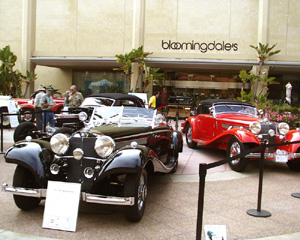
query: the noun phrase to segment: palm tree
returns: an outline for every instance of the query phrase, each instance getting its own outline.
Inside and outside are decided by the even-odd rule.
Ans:
[[[280,52],[280,50],[279,50],[272,52],[273,48],[277,45],[275,44],[271,47],[269,47],[269,44],[263,45],[265,44],[259,43],[259,46],[256,46],[250,45],[250,47],[256,50],[258,54],[259,62],[259,66],[257,75],[260,76],[261,74],[262,68],[266,60],[270,57]],[[257,92],[259,79],[258,77],[254,82],[253,91],[252,101],[254,101],[256,94],[257,96]]]
[[[116,55],[117,59],[117,63],[119,63],[123,65],[119,68],[113,69],[116,70],[122,70],[125,74],[126,77],[125,82],[125,88],[127,87],[126,85],[127,81],[130,81],[130,77],[132,68],[132,63],[134,62],[138,62],[139,68],[138,80],[135,82],[138,83],[139,79],[143,72],[147,67],[146,63],[144,61],[145,58],[152,53],[148,52],[144,52],[143,47],[144,46],[140,46],[138,49],[134,49],[130,52],[126,54],[122,54]],[[137,87],[137,85],[131,90],[135,91]]]

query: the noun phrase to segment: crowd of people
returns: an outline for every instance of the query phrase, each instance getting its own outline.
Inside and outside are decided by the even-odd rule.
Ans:
[[[42,130],[49,124],[49,126],[54,127],[55,125],[54,118],[54,114],[52,109],[55,104],[52,95],[54,89],[50,86],[44,87],[40,85],[37,89],[38,93],[35,98],[34,103],[36,119],[36,123],[37,129]],[[70,108],[79,108],[84,99],[83,95],[78,91],[76,86],[72,85],[69,90],[64,93],[64,106]],[[159,111],[163,111],[163,109],[167,106],[168,102],[168,92],[165,87],[160,91],[155,91],[149,100],[149,108],[156,109]]]

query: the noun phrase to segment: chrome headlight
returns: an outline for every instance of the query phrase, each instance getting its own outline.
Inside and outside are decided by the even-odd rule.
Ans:
[[[166,119],[162,116],[164,115],[158,114],[157,113],[155,120],[156,123],[159,124],[163,123],[165,120]]]
[[[279,123],[278,126],[278,130],[280,134],[285,135],[289,132],[289,125],[288,124],[283,122],[284,123]]]
[[[107,136],[102,136],[98,138],[97,137],[94,148],[96,152],[101,158],[105,158],[109,156],[114,150],[115,146],[115,142],[114,141],[111,137]]]
[[[80,121],[84,121],[87,120],[88,116],[86,112],[80,112],[79,115],[79,119]]]
[[[252,133],[256,135],[260,133],[261,131],[261,124],[258,122],[254,122],[252,123],[251,123],[249,127]]]
[[[59,133],[53,136],[50,141],[50,145],[53,152],[57,154],[65,154],[69,147],[69,141],[68,137],[65,134]]]

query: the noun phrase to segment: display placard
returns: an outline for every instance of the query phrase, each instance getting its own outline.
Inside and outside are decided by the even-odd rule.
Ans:
[[[60,182],[54,181],[49,181],[48,184],[44,215],[43,222],[43,228],[47,228],[67,231],[71,231],[75,232],[76,228],[78,213],[81,189],[81,184],[75,183]]]
[[[204,227],[205,235],[205,239],[208,240],[227,240],[226,226],[224,225],[205,225]]]

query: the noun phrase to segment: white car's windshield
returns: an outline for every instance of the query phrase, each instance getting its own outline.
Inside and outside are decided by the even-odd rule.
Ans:
[[[99,125],[111,123],[141,123],[146,124],[150,126],[153,126],[160,123],[166,120],[160,115],[156,115],[156,110],[137,107],[116,107],[112,106],[114,107],[98,107],[94,108],[94,110],[90,120],[92,122],[97,122],[96,125]]]
[[[88,97],[86,98],[85,98],[80,107],[86,107],[93,106],[91,107],[98,106],[112,106],[114,102],[114,100],[106,98]]]
[[[257,116],[257,112],[255,107],[245,105],[241,105],[225,104],[221,104],[223,105],[218,105],[214,106],[215,112],[215,114],[228,113],[239,113],[246,114],[254,116]]]

